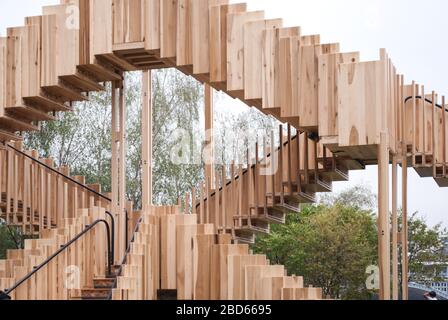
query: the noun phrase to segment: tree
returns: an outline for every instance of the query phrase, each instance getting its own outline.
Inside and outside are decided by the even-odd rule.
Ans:
[[[1,220],[0,221],[0,260],[2,259],[6,259],[7,251],[7,250],[12,249],[16,249],[20,247],[21,243],[21,235],[18,231],[17,229],[9,227],[5,224],[5,221]]]
[[[272,262],[285,265],[290,273],[303,276],[307,285],[322,287],[325,294],[338,299],[369,299],[374,294],[366,289],[366,267],[377,264],[377,240],[376,221],[372,211],[360,208],[366,203],[364,197],[354,198],[351,205],[347,205],[342,202],[348,192],[354,194],[359,187],[343,193],[334,199],[323,204],[312,206],[305,206],[299,215],[292,214],[288,216],[286,225],[280,226],[274,226],[271,235],[259,239],[254,248],[256,252],[265,253]]]
[[[321,195],[319,201],[321,203],[330,206],[336,203],[339,203],[349,207],[372,211],[372,212],[376,210],[377,206],[377,196],[372,192],[370,188],[364,185],[358,185],[338,193],[340,194],[326,193]]]
[[[428,226],[424,218],[418,216],[415,212],[409,220],[409,259],[410,281],[424,283],[428,283],[447,280],[440,277],[441,272],[445,269],[448,264],[448,255],[446,251],[446,243],[448,239],[448,234],[446,229],[440,224],[433,227]]]
[[[199,122],[199,112],[203,99],[203,93],[200,84],[171,68],[170,70],[153,71],[153,143],[154,165],[153,172],[155,204],[175,204],[180,197],[197,185],[202,176],[202,164],[194,162],[180,166],[171,162],[170,155],[178,142],[172,135],[177,129],[183,129],[195,142],[194,137],[200,137]],[[70,165],[72,175],[85,176],[88,184],[100,183],[104,192],[111,192],[111,89],[109,84],[105,92],[91,93],[89,102],[75,103],[73,112],[57,114],[57,121],[43,123],[40,132],[26,133],[24,141],[24,148],[37,150],[42,157],[55,159],[56,166]],[[127,197],[134,202],[134,208],[141,208],[141,72],[126,73],[125,81],[126,85],[125,95],[127,110],[126,132],[127,138]]]
[[[263,137],[268,137],[274,131],[276,140],[278,145],[278,133],[279,123],[275,118],[265,115],[255,108],[243,108],[241,113],[236,114],[230,111],[236,106],[226,104],[219,94],[216,94],[217,101],[215,111],[215,154],[217,165],[228,165],[233,162],[242,161],[247,161],[246,157],[248,149],[254,158],[255,145],[258,140],[260,147],[260,160],[263,152],[262,143],[263,145]]]

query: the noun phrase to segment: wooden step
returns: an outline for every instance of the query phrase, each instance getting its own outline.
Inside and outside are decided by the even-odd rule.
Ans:
[[[309,183],[305,183],[302,185],[303,189],[306,193],[319,193],[332,192],[332,186],[331,182],[328,182],[322,179],[321,178],[321,177],[317,178],[313,175],[310,179]]]
[[[97,289],[112,289],[115,283],[116,279],[116,277],[111,277],[109,278],[98,278],[94,279],[94,288]]]
[[[145,68],[148,69],[155,69],[167,67],[167,65],[151,51],[145,50],[145,43],[126,44],[114,45],[114,55],[123,61],[124,61],[133,67],[123,66],[127,70],[132,68],[140,70]],[[105,58],[111,59],[110,55]],[[111,62],[114,63],[113,59]],[[192,73],[192,69],[190,73]]]
[[[413,162],[413,167],[420,177],[424,178],[433,177],[434,173],[433,162],[433,158],[432,154],[428,154],[418,153],[420,154],[415,154],[413,157],[414,161]]]
[[[448,177],[444,178],[434,178],[434,179],[439,187],[443,188],[447,188],[448,186]]]
[[[164,301],[173,301],[177,300],[177,290],[157,290],[157,300]]]
[[[434,172],[434,179],[438,185],[439,187],[443,188],[448,187],[448,183],[447,166],[442,164],[436,164]]]
[[[81,72],[77,72],[75,75],[65,76],[61,77],[62,80],[74,87],[83,92],[100,91],[104,91],[105,87]]]
[[[86,289],[82,289],[81,292],[81,296],[82,300],[106,300],[109,298],[111,290],[110,288],[103,288],[99,289],[93,288],[90,288]]]
[[[235,234],[233,238],[233,242],[236,244],[241,244],[252,245],[256,243],[256,237],[254,233],[248,232],[244,230],[235,230]]]
[[[233,242],[236,244],[246,244],[250,245],[255,244],[256,240],[256,235],[252,230],[245,228],[235,228],[233,238]]]
[[[276,203],[273,207],[273,209],[284,212],[285,214],[294,213],[300,213],[300,205],[295,203],[293,204],[286,202],[284,203]]]
[[[54,121],[55,117],[51,115],[47,112],[45,112],[33,107],[25,105],[21,106],[4,108],[10,114],[17,118],[24,119],[31,122],[32,121]]]
[[[86,101],[88,100],[87,96],[83,95],[80,91],[72,87],[66,83],[63,82],[65,81],[60,80],[58,85],[52,86],[43,87],[44,90],[49,94],[63,101],[71,102],[78,101]]]
[[[53,97],[49,95],[45,92],[43,90],[39,96],[31,97],[27,97],[23,99],[25,103],[29,105],[34,106],[45,112],[59,112],[57,111],[70,112],[74,109],[64,103],[60,102],[60,98]]]
[[[235,222],[236,220],[240,221],[241,224],[242,222],[242,226],[235,227],[235,232],[242,233],[244,233],[248,235],[253,234],[269,234],[270,232],[270,224],[268,223],[263,219],[261,219],[257,216],[252,216],[251,215],[250,220],[248,216],[235,216],[234,218]],[[246,236],[246,238],[250,238],[250,236]]]
[[[314,193],[306,193],[302,191],[298,192],[297,191],[297,186],[293,185],[293,189],[292,192],[285,192],[284,195],[284,199],[285,203],[291,206],[297,206],[297,207],[301,204],[309,204],[314,203],[316,202],[316,198]],[[274,202],[277,204],[281,203],[282,199],[282,195],[278,192],[275,196]],[[272,195],[273,194],[269,193],[265,196],[272,198]]]
[[[95,64],[86,65],[78,66],[78,69],[84,72],[90,73],[94,74],[98,81],[119,81],[123,78],[119,74],[115,72],[115,68],[107,66],[106,66],[102,63],[100,58],[97,58],[97,60]]]
[[[319,175],[326,181],[339,182],[344,182],[349,181],[349,174],[348,170],[335,167],[335,168],[319,171]]]
[[[343,162],[333,158],[319,158],[318,163],[323,165],[325,169],[319,170],[319,174],[325,181],[338,182],[342,182],[349,181],[349,171],[343,163]]]
[[[266,211],[264,208],[260,208],[258,217],[257,218],[269,224],[285,224],[286,222],[286,213],[284,210],[280,210],[276,207],[268,207]]]
[[[0,128],[0,141],[20,141],[24,139],[20,136],[19,136],[12,132],[7,131],[2,128],[1,130]],[[0,148],[4,148],[3,147],[0,143]]]
[[[31,123],[24,119],[20,119],[15,117],[15,116],[7,114],[3,115],[5,116],[0,117],[0,127],[5,130],[13,132],[26,131],[38,131],[39,127]]]

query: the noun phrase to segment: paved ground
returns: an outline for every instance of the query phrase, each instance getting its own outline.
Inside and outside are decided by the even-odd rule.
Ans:
[[[425,300],[424,296],[423,295],[427,292],[422,290],[411,288],[409,288],[409,300],[417,301],[421,300]],[[446,300],[439,297],[438,297],[439,300]]]

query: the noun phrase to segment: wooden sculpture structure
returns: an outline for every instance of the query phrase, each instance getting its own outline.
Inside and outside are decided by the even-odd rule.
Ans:
[[[42,16],[27,17],[23,26],[8,29],[7,37],[0,38],[0,171],[1,216],[9,225],[22,227],[24,233],[38,237],[25,241],[25,249],[9,250],[7,259],[0,262],[0,287],[14,299],[157,299],[170,294],[179,299],[321,299],[323,290],[304,286],[302,277],[288,276],[283,266],[272,266],[265,256],[252,254],[248,248],[258,233],[269,233],[269,224],[284,223],[286,214],[300,213],[300,203],[314,203],[316,193],[331,191],[332,181],[347,181],[349,170],[362,170],[367,165],[379,165],[379,211],[378,216],[380,295],[382,299],[399,299],[398,252],[402,253],[402,297],[407,300],[407,168],[412,167],[423,177],[433,177],[440,187],[447,187],[447,111],[444,99],[414,82],[406,84],[383,49],[378,61],[361,61],[358,52],[342,53],[337,43],[321,44],[319,35],[303,35],[299,27],[284,28],[281,19],[266,20],[262,11],[248,12],[246,3],[231,4],[226,0],[62,0],[60,5],[44,7]],[[152,202],[152,146],[151,69],[175,68],[205,84],[206,130],[213,127],[213,90],[219,90],[287,124],[262,145],[256,145],[255,159],[249,158],[247,165],[232,165],[229,171],[206,166],[206,181],[188,196],[183,207],[153,207]],[[73,102],[87,100],[89,92],[105,90],[104,82],[112,83],[112,193],[103,196],[99,185],[86,186],[84,177],[70,177],[70,168],[55,168],[52,159],[40,159],[36,151],[22,151],[20,132],[39,130],[40,121],[53,121],[55,112],[71,112]],[[136,70],[143,70],[143,167],[143,209],[136,212],[125,197],[126,130],[123,73]],[[397,209],[397,178],[398,164],[403,172],[403,219],[399,231]],[[389,166],[392,162],[392,220],[389,215]],[[273,168],[270,174],[261,173],[262,169]]]

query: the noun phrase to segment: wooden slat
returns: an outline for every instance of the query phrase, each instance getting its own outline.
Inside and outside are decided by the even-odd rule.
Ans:
[[[209,38],[210,60],[209,58],[210,66],[210,82],[223,82],[227,81],[227,31],[228,33],[227,22],[228,14],[245,12],[247,8],[247,4],[241,3],[243,4],[234,4],[218,6],[212,6],[210,9],[210,29]]]
[[[170,1],[160,1],[160,24],[161,58],[174,58],[176,55],[176,41],[177,27],[178,5],[178,0],[174,0]]]
[[[227,91],[239,91],[244,90],[244,25],[247,23],[252,21],[263,20],[264,16],[264,11],[255,11],[257,12],[233,13],[227,15]]]
[[[263,32],[266,30],[274,30],[282,27],[282,19],[273,19],[275,20],[250,21],[244,25],[244,78],[245,100],[251,100],[262,99],[263,93],[263,71],[263,56],[265,53],[263,43]]]

